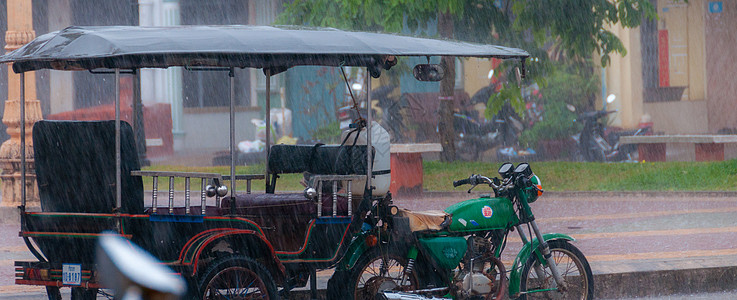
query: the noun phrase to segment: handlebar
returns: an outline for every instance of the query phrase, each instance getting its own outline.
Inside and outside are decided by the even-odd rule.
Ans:
[[[460,186],[461,185],[470,184],[470,179],[468,178],[464,179],[458,180],[457,181],[453,181],[453,186],[456,187]]]
[[[526,187],[532,186],[530,180],[515,182],[514,176],[502,179],[502,182],[495,178],[494,179],[481,175],[472,174],[469,178],[453,181],[453,186],[457,187],[461,185],[470,184],[472,185],[468,192],[470,193],[472,189],[476,186],[480,184],[487,184],[491,187],[497,192],[504,192],[515,187],[516,184]]]

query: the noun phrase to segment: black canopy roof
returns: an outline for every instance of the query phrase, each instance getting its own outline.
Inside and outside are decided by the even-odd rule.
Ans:
[[[13,69],[17,73],[42,69],[74,70],[81,69],[116,68],[124,69],[141,68],[164,68],[172,66],[243,67],[266,68],[280,70],[299,65],[316,65],[377,66],[383,56],[447,56],[501,58],[525,58],[530,55],[524,50],[491,45],[481,45],[462,42],[411,37],[391,34],[343,31],[330,28],[279,27],[261,26],[201,26],[155,27],[122,26],[102,27],[79,27],[75,26],[40,36],[21,48],[0,57],[0,63],[13,63]]]

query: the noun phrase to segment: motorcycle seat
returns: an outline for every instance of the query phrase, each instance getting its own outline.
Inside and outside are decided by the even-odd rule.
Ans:
[[[405,209],[399,209],[397,216],[407,218],[409,221],[410,230],[413,232],[428,231],[438,231],[443,229],[441,225],[445,220],[448,214],[443,211],[438,210],[422,211],[412,211]]]

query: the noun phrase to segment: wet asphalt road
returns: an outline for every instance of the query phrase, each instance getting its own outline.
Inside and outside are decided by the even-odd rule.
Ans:
[[[644,196],[635,194],[605,195],[558,195],[551,193],[543,196],[531,206],[542,231],[566,233],[577,239],[575,244],[587,257],[595,274],[667,269],[710,267],[725,265],[737,265],[737,208],[737,196],[706,196],[675,194],[663,196]],[[0,299],[43,299],[42,288],[13,285],[13,260],[34,260],[18,235],[18,225],[0,225]],[[397,199],[394,204],[413,210],[440,210],[456,202],[468,199],[471,195],[459,193],[455,194],[429,195],[420,199]],[[736,292],[682,296],[671,296],[643,299],[737,299]],[[510,265],[521,244],[517,237],[511,240],[503,257],[504,263]],[[318,286],[323,286],[329,275],[329,271],[320,273]],[[727,291],[735,287],[724,287]]]

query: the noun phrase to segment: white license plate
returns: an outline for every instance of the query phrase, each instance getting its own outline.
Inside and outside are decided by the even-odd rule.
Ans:
[[[63,264],[62,275],[62,285],[81,285],[82,271],[81,264]]]

